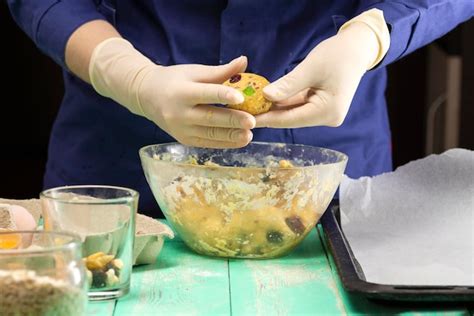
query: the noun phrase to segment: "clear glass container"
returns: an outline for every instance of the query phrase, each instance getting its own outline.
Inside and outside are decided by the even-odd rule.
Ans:
[[[164,214],[183,240],[190,248],[199,253],[212,256],[246,258],[269,258],[284,255],[300,243],[315,225],[329,204],[341,180],[347,161],[347,156],[334,150],[309,146],[272,143],[252,143],[245,148],[235,149],[216,149],[192,148],[175,143],[146,146],[139,151],[146,178],[156,199]]]
[[[0,315],[68,315],[72,316],[85,315],[87,300],[87,286],[85,270],[82,260],[81,243],[78,236],[66,233],[37,231],[0,231]]]
[[[82,243],[82,255],[86,268],[90,300],[103,300],[121,297],[129,292],[132,268],[133,248],[135,233],[135,221],[139,195],[136,191],[126,188],[107,186],[72,186],[49,189],[40,194],[44,218],[44,224],[45,230],[65,231],[74,233],[80,236]]]

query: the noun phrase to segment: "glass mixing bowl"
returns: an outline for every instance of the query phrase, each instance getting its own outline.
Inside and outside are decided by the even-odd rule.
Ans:
[[[333,150],[309,146],[274,143],[259,143],[254,142],[242,149],[210,149],[189,147],[176,143],[152,145],[141,148],[139,153],[147,180],[157,201],[165,216],[186,244],[195,251],[204,255],[239,258],[270,258],[286,254],[303,240],[320,218],[330,202],[341,180],[348,159],[346,155]]]

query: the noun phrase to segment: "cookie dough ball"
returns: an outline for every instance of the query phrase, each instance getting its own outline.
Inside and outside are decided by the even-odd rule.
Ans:
[[[225,85],[234,88],[242,92],[245,98],[244,102],[239,104],[227,105],[230,108],[244,111],[254,115],[264,113],[269,111],[272,104],[272,102],[264,98],[262,89],[270,83],[265,77],[250,73],[240,73],[233,76],[223,84]]]

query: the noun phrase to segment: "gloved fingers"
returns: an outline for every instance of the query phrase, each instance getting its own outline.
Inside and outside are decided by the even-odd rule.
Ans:
[[[208,105],[198,105],[186,114],[186,120],[191,124],[205,126],[244,129],[254,129],[256,122],[254,116],[246,112],[232,109],[220,108],[212,105]]]
[[[198,82],[207,83],[222,83],[228,79],[235,74],[238,73],[244,72],[247,67],[248,62],[246,56],[241,56],[237,58],[226,64],[216,66],[212,66],[195,64],[186,66],[186,72],[191,80]]]
[[[312,84],[311,79],[313,76],[312,74],[308,74],[308,70],[315,71],[314,69],[311,69],[305,60],[301,63],[292,71],[287,74],[276,81],[265,87],[263,90],[265,96],[268,100],[276,102],[282,101],[291,97],[295,95],[305,89],[310,88]]]
[[[278,102],[275,102],[274,105],[282,108],[286,106],[302,105],[306,103],[307,103],[308,98],[308,94],[312,90],[308,88],[288,98]]]
[[[307,103],[307,101],[305,102],[296,104],[288,105],[280,105],[276,103],[272,105],[270,111],[290,110],[290,109],[302,106]]]
[[[310,97],[307,103],[301,106],[296,107],[292,107],[286,110],[278,110],[272,111],[256,116],[257,127],[284,128],[297,128],[315,126],[328,126],[335,127],[341,125],[347,113],[345,105],[337,104],[334,99],[329,99],[330,101],[324,97],[324,93],[318,92]]]
[[[306,89],[289,98],[282,101],[273,103],[272,108],[271,106],[271,111],[289,110],[291,109],[302,106],[309,102],[309,97],[313,96],[315,90],[313,89]]]
[[[276,128],[298,128],[303,127],[314,126],[318,125],[314,116],[316,112],[322,112],[322,110],[318,110],[314,109],[315,105],[311,103],[307,103],[301,106],[289,109],[269,111],[269,112],[256,116],[257,128],[261,127]]]
[[[191,134],[196,137],[213,141],[221,141],[235,143],[241,146],[244,146],[249,143],[252,139],[253,135],[250,130],[241,129],[223,128],[218,127],[198,126],[192,126],[190,130]]]
[[[225,86],[220,84],[202,83],[189,83],[182,86],[180,94],[183,98],[183,101],[190,105],[205,104],[238,104],[243,102],[244,100],[243,94],[233,88]]]
[[[247,144],[232,142],[214,140],[210,140],[205,138],[201,138],[192,136],[185,139],[185,141],[181,141],[182,144],[189,146],[208,148],[240,148],[246,146]]]

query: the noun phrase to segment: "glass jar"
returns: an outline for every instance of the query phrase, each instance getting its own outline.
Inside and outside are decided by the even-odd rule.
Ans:
[[[89,300],[101,300],[117,298],[129,293],[133,256],[133,249],[135,233],[135,222],[139,193],[133,190],[119,187],[94,185],[84,185],[53,188],[45,191],[40,194],[43,212],[45,230],[64,231],[79,235],[82,242],[82,256],[85,264],[89,290]]]
[[[71,316],[84,315],[87,302],[87,286],[85,270],[81,255],[81,243],[79,237],[72,234],[60,232],[30,231],[0,231],[0,315],[66,315]]]

